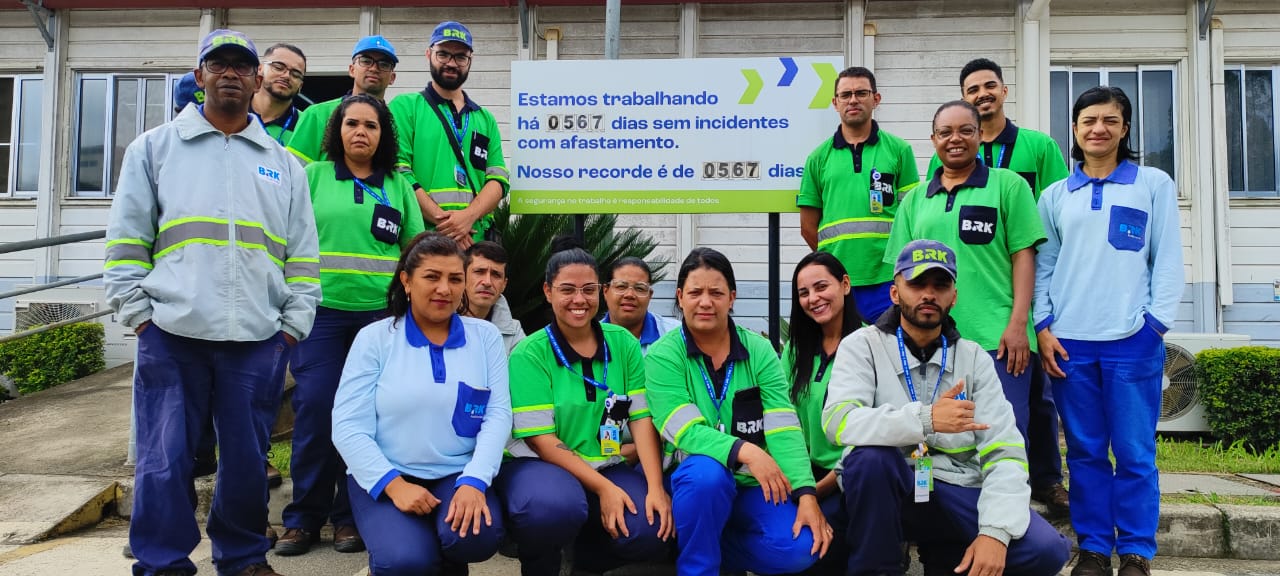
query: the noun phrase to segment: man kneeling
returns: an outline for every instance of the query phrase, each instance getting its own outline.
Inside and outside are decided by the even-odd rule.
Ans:
[[[961,338],[948,314],[956,298],[955,252],[941,242],[918,240],[907,245],[898,258],[890,296],[895,305],[876,322],[847,336],[839,346],[823,414],[827,438],[847,448],[841,467],[841,484],[850,521],[847,531],[851,551],[847,574],[902,574],[901,542],[916,541],[926,574],[1017,575],[1039,576],[1057,574],[1070,555],[1069,541],[1029,508],[1030,493],[1024,443],[989,356],[977,343]]]

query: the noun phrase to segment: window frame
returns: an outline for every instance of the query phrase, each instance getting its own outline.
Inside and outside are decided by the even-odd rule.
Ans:
[[[137,133],[141,134],[145,129],[146,84],[148,80],[162,80],[165,87],[164,100],[164,122],[172,120],[172,88],[175,76],[182,77],[166,71],[126,71],[118,72],[76,71],[73,77],[73,106],[70,125],[72,145],[69,163],[70,180],[68,188],[68,198],[80,199],[113,198],[115,191],[112,186],[115,150],[114,143],[116,125],[117,83],[121,80],[137,80],[142,88],[137,95],[137,115],[134,120],[139,124]],[[84,99],[83,85],[86,80],[101,80],[106,83],[103,126],[102,190],[80,190],[78,186],[80,171],[80,156],[83,137],[81,122]]]
[[[0,78],[12,79],[13,83],[13,93],[11,106],[9,112],[11,116],[9,148],[8,152],[9,170],[4,190],[0,192],[0,197],[11,198],[33,198],[39,194],[39,169],[37,165],[37,179],[36,188],[29,190],[18,190],[18,178],[20,167],[22,123],[22,105],[26,82],[37,81],[41,82],[40,98],[43,106],[44,75],[39,74],[0,74]],[[37,133],[37,159],[43,152],[43,110],[39,117],[40,123],[34,127]]]
[[[1067,126],[1069,141],[1062,151],[1069,167],[1074,165],[1070,150],[1074,142],[1074,132],[1071,128],[1071,108],[1075,102],[1070,96],[1073,92],[1074,82],[1073,72],[1095,72],[1099,74],[1099,85],[1108,85],[1109,74],[1115,72],[1132,72],[1137,74],[1136,82],[1139,93],[1136,98],[1129,94],[1135,119],[1143,119],[1144,99],[1143,73],[1150,71],[1170,72],[1172,137],[1173,163],[1172,170],[1168,175],[1181,187],[1180,181],[1182,148],[1180,137],[1181,129],[1179,67],[1178,63],[1109,63],[1095,64],[1073,63],[1056,63],[1049,67],[1050,75],[1054,72],[1065,72],[1067,76],[1068,101],[1064,120]],[[1145,166],[1145,131],[1146,123],[1142,122],[1134,149],[1141,157],[1138,163]],[[1052,132],[1053,112],[1050,106],[1050,133]]]
[[[1280,83],[1280,64],[1234,62],[1223,65],[1224,83],[1226,82],[1225,73],[1229,71],[1239,72],[1241,98],[1239,103],[1241,115],[1241,126],[1242,181],[1246,190],[1235,190],[1231,188],[1228,177],[1228,195],[1230,199],[1255,199],[1274,200],[1280,198],[1280,99],[1275,91]],[[1276,189],[1268,191],[1248,191],[1248,142],[1246,74],[1249,71],[1267,71],[1271,72],[1272,88],[1273,155]],[[1228,171],[1231,160],[1230,144],[1228,141],[1227,150]],[[1224,132],[1230,128],[1229,121],[1223,128]],[[1228,116],[1224,108],[1224,117]]]

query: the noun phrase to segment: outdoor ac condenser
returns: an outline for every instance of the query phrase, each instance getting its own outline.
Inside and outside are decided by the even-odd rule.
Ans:
[[[32,327],[69,319],[106,309],[103,286],[69,286],[50,289],[16,297],[14,304],[14,332],[22,331]],[[104,325],[104,356],[106,367],[110,368],[133,361],[136,348],[136,337],[131,330],[119,324],[114,314],[90,320]]]
[[[1202,350],[1213,348],[1231,348],[1250,345],[1250,337],[1246,335],[1203,333],[1168,333],[1165,338],[1166,354],[1164,372],[1162,409],[1157,428],[1158,432],[1188,432],[1197,433],[1210,431],[1205,417],[1195,370],[1196,354]]]

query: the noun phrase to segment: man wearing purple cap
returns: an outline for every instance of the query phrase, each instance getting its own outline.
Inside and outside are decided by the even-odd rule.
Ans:
[[[395,69],[398,63],[398,57],[392,44],[380,35],[362,37],[354,46],[348,72],[353,81],[352,91],[342,97],[310,105],[301,115],[286,148],[305,163],[327,159],[323,145],[325,130],[333,113],[347,96],[365,94],[384,101],[386,89],[394,83],[396,76]]]
[[[133,399],[137,425],[137,457],[130,537],[135,576],[194,574],[197,569],[188,556],[200,541],[200,531],[192,516],[194,452],[210,412],[213,416],[220,453],[216,488],[207,527],[219,576],[275,576],[266,560],[267,482],[264,465],[271,427],[280,399],[289,348],[310,332],[320,295],[317,233],[305,173],[249,113],[251,99],[261,83],[256,48],[241,32],[215,29],[201,43],[194,78],[205,94],[204,104],[186,106],[174,120],[141,135],[127,148],[108,223],[104,283],[109,306],[139,335]]]
[[[426,223],[459,243],[464,249],[484,238],[492,223],[492,212],[509,189],[509,176],[502,153],[500,132],[493,115],[470,99],[461,88],[468,76],[473,57],[473,37],[467,28],[458,22],[445,21],[434,29],[426,56],[430,64],[432,81],[422,91],[398,95],[390,103],[400,147],[397,169],[413,183]]]
[[[961,337],[948,313],[956,300],[956,253],[938,241],[918,240],[906,244],[897,259],[890,294],[894,306],[874,324],[855,331],[839,344],[823,412],[825,433],[832,442],[847,447],[839,469],[848,517],[849,574],[902,574],[900,546],[904,539],[916,542],[926,574],[960,573],[1041,576],[1056,574],[1067,561],[1071,546],[1065,537],[1029,508],[1030,493],[1023,440],[991,358],[978,343]]]

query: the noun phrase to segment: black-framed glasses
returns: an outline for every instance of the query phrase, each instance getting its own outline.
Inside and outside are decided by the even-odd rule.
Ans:
[[[223,61],[210,59],[205,60],[203,64],[206,70],[214,74],[222,74],[226,72],[228,68],[232,68],[237,75],[244,77],[255,76],[258,68],[256,64],[248,61],[238,61],[230,63]]]
[[[646,296],[651,293],[652,288],[648,283],[640,282],[633,283],[622,280],[615,280],[605,285],[609,288],[620,293],[624,293],[628,290],[633,290],[637,296]]]
[[[871,97],[875,92],[871,90],[862,89],[864,90],[848,91],[842,92],[836,95],[836,100],[842,102],[846,102],[854,98],[861,100],[865,100]]]
[[[277,73],[283,73],[287,72],[292,79],[302,81],[305,74],[301,69],[293,68],[282,62],[269,60],[263,60],[262,63],[268,66]]]
[[[375,66],[379,71],[386,72],[394,70],[396,63],[386,59],[376,59],[366,56],[357,56],[353,61],[359,67],[368,69]]]
[[[591,298],[598,295],[601,285],[597,283],[591,283],[578,286],[568,283],[564,283],[553,286],[556,293],[562,297],[571,297],[580,292],[584,297]]]
[[[471,56],[466,53],[454,53],[444,50],[436,49],[433,54],[438,63],[445,64],[451,61],[460,66],[465,66],[469,64],[471,60]]]

